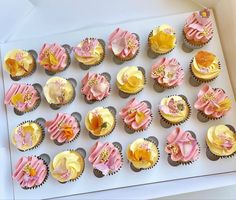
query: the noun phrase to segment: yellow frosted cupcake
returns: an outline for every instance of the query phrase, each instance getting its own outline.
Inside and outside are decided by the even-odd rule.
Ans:
[[[69,181],[73,181],[79,178],[82,173],[83,173],[85,165],[83,156],[78,152],[76,151],[71,150],[69,151],[64,151],[56,155],[50,164],[50,172],[53,178],[62,183],[68,182]]]

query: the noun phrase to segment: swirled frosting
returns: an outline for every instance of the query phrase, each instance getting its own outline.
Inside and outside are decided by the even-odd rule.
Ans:
[[[169,96],[171,97],[163,98],[161,101],[160,106],[159,104],[159,109],[161,116],[167,120],[172,123],[178,123],[183,121],[188,118],[190,111],[189,107],[186,101],[180,96]]]
[[[151,110],[148,106],[146,102],[143,101],[141,102],[138,101],[134,98],[133,97],[121,111],[119,114],[127,126],[133,129],[134,130],[143,130],[147,129],[150,124],[152,120],[152,115]]]
[[[29,111],[33,109],[37,102],[40,98],[38,91],[31,85],[23,84],[24,83],[18,84],[14,83],[16,84],[12,84],[10,88],[5,95],[4,103],[7,105],[10,105],[20,111],[25,112]]]
[[[164,57],[159,60],[152,66],[151,77],[155,79],[158,83],[159,84],[166,87],[172,87],[183,84],[184,74],[183,68],[180,65],[178,61],[174,58],[170,59]]]
[[[35,186],[38,186],[42,184],[46,177],[48,172],[47,167],[42,160],[34,156],[29,156],[27,157],[21,157],[18,161],[13,172],[13,176],[12,174],[13,179],[17,181],[23,189],[24,188],[31,188]]]
[[[78,122],[75,117],[72,116],[68,114],[62,113],[57,113],[56,117],[52,120],[47,121],[45,126],[46,126],[47,129],[51,140],[56,141],[60,143],[69,142],[73,140],[79,132],[80,131],[80,127]]]
[[[113,144],[108,142],[102,143],[98,141],[93,146],[90,151],[90,154],[88,160],[94,166],[92,167],[102,172],[103,175],[107,175],[110,173],[111,173],[115,172],[119,170],[122,164],[122,159],[121,155],[119,151]]]
[[[213,89],[210,85],[206,84],[200,89],[200,90],[198,94],[197,99],[194,105],[194,106],[197,110],[201,111],[206,115],[211,118],[219,118],[225,115],[231,108],[231,101],[229,97],[225,94],[224,90],[217,88],[218,89]]]
[[[135,34],[119,28],[118,28],[113,32],[110,34],[108,41],[108,47],[114,54],[116,56],[119,58],[123,59],[132,58],[137,52],[139,48],[139,40]]]
[[[46,70],[54,72],[62,71],[67,65],[68,61],[68,54],[65,49],[65,48],[60,45],[56,43],[52,44],[49,44],[45,43],[40,51],[38,61],[39,62],[41,66],[43,66]]]
[[[52,177],[59,181],[60,182],[66,182],[78,178],[83,172],[85,164],[84,163],[84,159],[79,152],[75,151],[64,151],[56,155],[50,164],[50,170]]]
[[[236,152],[236,133],[231,130],[225,125],[216,125],[218,126],[213,126],[209,128],[206,137],[206,141],[207,145],[212,153],[218,156],[228,156]]]
[[[119,89],[120,90],[126,93],[132,94],[140,91],[144,88],[145,80],[144,74],[140,71],[138,67],[134,66],[129,66],[131,67],[125,67],[120,70],[117,75],[117,77],[116,84]]]
[[[90,101],[94,100],[98,100],[99,101],[103,99],[108,96],[109,96],[110,92],[110,84],[106,78],[106,77],[100,74],[92,73],[87,73],[83,79],[82,80],[82,87],[81,92],[84,96],[85,94],[86,99]]]
[[[186,22],[184,26],[184,30],[185,36],[186,37],[188,41],[199,44],[203,44],[209,41],[213,36],[213,24],[211,19],[210,18],[210,12],[208,9],[204,9],[204,10],[197,12],[195,12],[187,18]]]
[[[103,58],[105,53],[102,45],[99,41],[98,39],[92,38],[86,38],[86,39],[79,43],[74,49],[74,54],[77,61],[84,64],[85,65],[94,65],[99,63]]]
[[[154,143],[149,141],[142,138],[135,140],[133,143],[129,144],[127,150],[126,149],[127,158],[133,165],[135,168],[140,169],[146,169],[151,167],[154,166],[158,159],[159,152],[157,147]]]
[[[169,154],[170,154],[172,160],[174,161],[187,162],[196,160],[198,158],[200,151],[197,141],[191,134],[190,132],[186,131],[184,131],[178,127],[176,127],[167,138],[167,146],[165,147],[165,151]]]

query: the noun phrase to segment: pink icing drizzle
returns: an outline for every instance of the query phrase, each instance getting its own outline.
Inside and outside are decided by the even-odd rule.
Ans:
[[[83,42],[83,43],[81,47],[76,47],[75,46],[74,51],[78,56],[85,57],[91,57],[92,53],[98,44],[100,42],[96,39],[92,38],[86,38]]]

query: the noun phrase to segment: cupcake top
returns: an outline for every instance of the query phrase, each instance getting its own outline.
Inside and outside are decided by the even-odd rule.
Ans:
[[[98,136],[103,136],[109,134],[113,129],[115,125],[115,119],[113,115],[109,109],[107,108],[101,107],[97,107],[87,113],[85,120],[85,125],[88,131],[92,133],[93,135]]]
[[[27,157],[21,157],[18,161],[13,172],[12,178],[18,182],[22,188],[30,188],[41,185],[44,181],[46,178],[48,173],[48,169],[44,161],[35,156],[29,156]]]
[[[37,90],[31,85],[20,83],[21,84],[14,83],[16,84],[12,84],[10,88],[5,95],[4,103],[7,105],[10,105],[20,111],[25,112],[29,111],[33,109],[37,102],[40,98],[40,96]]]
[[[145,81],[145,77],[142,71],[136,66],[132,66],[128,67],[125,67],[120,70],[117,75],[117,79],[116,84],[120,91],[122,91],[129,94],[136,93],[140,91],[144,88]]]
[[[139,49],[139,40],[136,34],[128,32],[128,31],[118,28],[113,32],[110,34],[108,41],[108,48],[112,51],[114,55],[122,59],[131,58],[135,56]]]
[[[24,151],[30,149],[34,147],[41,142],[42,138],[42,133],[43,131],[41,126],[37,123],[32,121],[33,122],[26,122],[22,124],[21,124],[15,128],[11,136],[12,143],[20,150]]]
[[[77,122],[76,118],[68,114],[62,113],[57,113],[56,117],[54,119],[47,121],[45,125],[47,129],[50,136],[50,139],[59,143],[69,142],[73,140],[76,137],[80,130],[80,126],[78,120]]]
[[[51,77],[46,83],[46,84],[43,89],[44,93],[46,99],[49,104],[65,104],[67,103],[73,98],[74,94],[74,89],[71,83],[67,80],[63,78],[59,77]]]
[[[154,143],[149,141],[142,138],[136,140],[131,144],[129,144],[126,152],[127,156],[127,159],[132,163],[135,168],[140,169],[146,169],[151,167],[155,165],[155,164],[158,160],[159,152],[157,147]]]
[[[194,105],[194,107],[198,110],[202,112],[209,117],[214,118],[219,118],[225,115],[231,108],[231,102],[230,98],[226,95],[223,89],[218,89],[220,88],[213,89],[210,85],[206,84],[201,88],[201,89],[198,94],[197,99]]]
[[[84,161],[84,159],[79,152],[75,151],[65,151],[58,153],[53,159],[50,164],[50,170],[52,177],[59,181],[63,183],[68,181],[77,179],[83,172],[85,164]]]
[[[4,67],[7,72],[13,77],[22,76],[28,75],[32,70],[33,66],[34,68],[35,62],[33,57],[29,52],[19,49],[16,49],[9,51],[6,55],[4,59]]]
[[[97,64],[103,59],[105,52],[104,53],[104,48],[98,39],[92,38],[86,38],[86,39],[80,42],[74,49],[74,54],[77,61],[84,64],[85,65],[92,65]]]
[[[212,153],[218,156],[228,156],[236,152],[236,133],[231,130],[225,125],[216,125],[218,126],[213,126],[209,128],[206,137],[206,141],[207,145]]]
[[[192,72],[197,78],[205,80],[209,80],[213,79],[218,76],[221,70],[220,67],[218,58],[213,54],[211,52],[205,51],[198,51],[196,55],[194,57],[192,62],[191,67]]]
[[[197,141],[191,134],[191,133],[187,131],[183,131],[181,128],[177,127],[176,127],[167,138],[167,146],[165,147],[165,151],[171,156],[171,160],[175,161],[186,162],[193,161],[197,159],[199,155],[200,151]]]
[[[150,124],[152,120],[152,114],[151,110],[147,104],[147,103],[143,101],[141,102],[138,101],[134,98],[132,98],[121,111],[119,114],[127,126],[134,130],[143,130],[147,129]]]
[[[66,68],[68,61],[68,54],[64,47],[63,47],[59,44],[55,43],[53,44],[49,44],[45,43],[40,51],[38,60],[39,64],[45,68],[46,70],[54,72],[62,71]]]
[[[159,109],[161,116],[170,122],[174,123],[178,123],[188,118],[190,111],[190,109],[187,102],[186,101],[182,96],[175,95],[165,98],[162,99],[160,105],[159,104]]]
[[[102,172],[102,174],[106,176],[107,175],[111,173],[115,172],[119,170],[122,164],[122,158],[120,153],[118,149],[111,143],[107,142],[103,143],[98,141],[98,142],[95,143],[91,149],[90,154],[88,159],[89,161],[93,166],[93,168],[98,170]]]
[[[165,87],[173,87],[179,85],[183,84],[184,74],[183,68],[180,65],[178,61],[174,58],[170,59],[164,57],[160,59],[152,66],[151,77],[157,81],[157,83]]]
[[[153,29],[148,39],[150,47],[154,52],[159,53],[166,53],[175,48],[176,44],[176,38],[174,29],[169,25],[167,24],[163,24],[163,25],[156,27],[158,28]]]
[[[184,24],[184,29],[185,37],[189,40],[200,44],[208,42],[213,36],[213,24],[211,19],[210,18],[210,13],[209,9],[204,9],[204,10],[192,13],[187,19],[185,25]]]
[[[100,74],[93,73],[89,73],[89,71],[82,80],[82,86],[81,93],[86,96],[85,97],[88,101],[92,101],[94,100],[99,101],[103,99],[108,96],[109,96],[110,92],[110,84],[106,78],[106,77]]]

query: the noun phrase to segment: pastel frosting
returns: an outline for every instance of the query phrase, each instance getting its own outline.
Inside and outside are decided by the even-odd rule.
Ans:
[[[16,127],[13,132],[11,136],[12,143],[20,150],[24,151],[30,149],[34,147],[41,142],[42,138],[42,129],[38,123],[32,122],[26,122]]]
[[[13,172],[12,178],[18,182],[22,188],[31,188],[35,186],[38,186],[42,184],[46,178],[48,171],[47,167],[44,163],[43,160],[40,159],[35,156],[30,156],[26,157],[21,157],[18,161]]]
[[[8,52],[7,53],[4,59],[4,64],[3,64],[5,69],[10,75],[14,77],[21,76],[25,76],[31,73],[35,65],[35,62],[33,57],[29,52],[19,49],[15,49]]]
[[[115,125],[115,119],[113,115],[109,109],[107,108],[101,107],[97,107],[87,113],[87,115],[85,119],[85,125],[88,131],[92,133],[93,135],[98,136],[102,136],[110,133],[113,129]]]
[[[66,68],[68,61],[68,54],[65,48],[61,46],[62,45],[56,43],[50,44],[45,43],[39,53],[38,61],[40,65],[44,67],[46,70],[54,72],[62,71]]]
[[[117,171],[121,168],[122,164],[122,158],[120,153],[118,149],[111,143],[107,142],[103,143],[98,141],[93,146],[90,151],[90,154],[88,159],[89,161],[93,166],[93,168],[98,170],[102,172],[102,174],[106,176],[107,175],[111,173],[113,173]]]
[[[197,159],[200,153],[200,150],[196,139],[192,136],[190,132],[186,131],[183,131],[181,128],[177,127],[176,127],[167,138],[167,146],[165,147],[165,151],[171,156],[171,160],[175,161],[186,162],[193,161]]]
[[[218,76],[221,70],[220,67],[219,63],[219,59],[213,54],[211,52],[203,51],[199,51],[195,56],[191,65],[191,69],[193,74],[198,78],[204,80],[209,80],[213,79]]]
[[[206,137],[206,141],[207,145],[212,153],[218,156],[228,156],[236,152],[236,134],[225,125],[216,125],[218,126],[213,126],[209,128]]]
[[[146,169],[151,167],[155,165],[158,160],[159,152],[157,147],[154,143],[149,141],[142,138],[138,138],[140,139],[136,139],[133,143],[129,144],[126,151],[127,159],[132,163],[135,168],[140,169]]]
[[[135,56],[139,48],[139,40],[137,36],[133,33],[128,32],[127,30],[123,30],[119,28],[118,28],[113,32],[110,34],[108,41],[108,48],[113,52],[115,56],[122,59],[131,58]]]
[[[176,38],[174,29],[169,25],[168,24],[164,24],[160,26],[152,30],[152,31],[148,39],[150,47],[155,53],[162,53],[160,54],[166,53],[175,48],[176,44]]]
[[[183,83],[184,76],[184,72],[183,69],[179,63],[175,58],[173,58],[169,59],[165,57],[160,59],[152,66],[151,75],[151,77],[157,81],[157,83],[165,87],[172,87],[180,85]]]
[[[82,86],[81,93],[85,96],[88,101],[96,100],[99,101],[103,99],[108,96],[109,96],[110,92],[110,84],[106,78],[106,77],[100,74],[94,73],[87,73],[83,79],[82,80]]]
[[[133,94],[138,92],[142,90],[144,87],[145,82],[145,78],[143,73],[138,67],[134,66],[123,67],[118,73],[117,76],[116,84],[119,90],[129,94]]]
[[[188,40],[198,44],[203,44],[209,41],[213,36],[213,24],[211,19],[210,18],[210,11],[207,9],[205,9],[201,11],[195,12],[188,17],[184,26],[184,30],[185,36],[187,39]]]
[[[202,112],[206,115],[211,118],[219,118],[225,115],[231,108],[231,101],[229,97],[226,94],[223,89],[218,88],[214,89],[209,85],[207,84],[205,84],[200,90],[197,96],[197,99],[194,105],[194,107],[198,110]]]
[[[123,109],[119,113],[125,124],[129,127],[134,130],[143,130],[147,129],[150,124],[152,120],[152,114],[151,110],[148,106],[146,102],[142,101],[142,102],[137,101],[135,98],[132,98]]]
[[[4,103],[7,105],[10,105],[20,111],[25,112],[32,110],[35,106],[37,102],[40,98],[40,96],[37,90],[31,85],[20,83],[21,84],[13,83],[10,88],[5,95]]]
[[[74,49],[74,54],[77,61],[84,64],[85,65],[93,65],[97,64],[103,59],[105,52],[104,53],[104,48],[98,39],[92,38],[86,38],[86,39],[79,43]]]
[[[51,77],[46,83],[46,84],[43,89],[44,93],[46,99],[49,104],[53,104],[62,105],[67,103],[73,98],[74,94],[74,89],[72,84],[67,80],[63,78],[59,77]]]
[[[189,107],[187,103],[183,98],[183,97],[176,95],[176,97],[175,95],[165,98],[162,99],[160,105],[159,104],[159,109],[161,116],[167,120],[172,123],[179,123],[183,121],[188,118],[190,111]]]
[[[83,173],[85,164],[84,161],[84,159],[79,152],[75,151],[64,151],[56,155],[50,164],[50,170],[52,177],[59,181],[60,182],[65,182],[76,179]]]
[[[56,117],[54,119],[47,121],[45,125],[48,131],[50,139],[54,141],[56,141],[60,143],[69,142],[73,140],[79,132],[80,130],[80,126],[76,118],[68,114],[64,113],[57,113]]]

